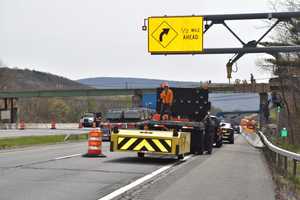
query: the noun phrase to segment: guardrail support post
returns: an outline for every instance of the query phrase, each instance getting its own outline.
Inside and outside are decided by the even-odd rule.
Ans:
[[[278,171],[281,172],[281,167],[282,163],[281,156],[280,154],[277,154],[277,161]]]
[[[284,160],[284,169],[285,171],[284,172],[287,177],[288,173],[288,159],[285,155]]]
[[[277,158],[277,153],[275,152],[271,153],[273,154],[272,159],[275,166],[276,166]]]
[[[297,174],[297,160],[294,159],[293,162],[293,176],[296,176]]]

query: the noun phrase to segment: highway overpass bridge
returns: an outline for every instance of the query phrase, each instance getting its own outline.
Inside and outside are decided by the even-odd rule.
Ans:
[[[111,96],[130,95],[135,97],[139,103],[144,93],[155,93],[156,88],[136,88],[134,89],[88,89],[68,90],[64,89],[50,90],[39,90],[17,91],[0,91],[0,97],[4,102],[4,107],[0,109],[1,111],[5,110],[10,112],[10,120],[12,124],[16,121],[17,107],[17,102],[18,98],[44,97],[73,97],[86,96],[84,97],[93,96]],[[211,93],[222,93],[226,92],[231,93],[260,93],[260,104],[262,108],[267,103],[268,97],[267,93],[277,88],[279,86],[263,83],[256,84],[213,84],[209,85],[209,89]]]
[[[259,114],[260,111],[258,110],[248,110],[244,111],[235,111],[221,112],[217,113],[216,116],[221,117],[221,116],[223,117],[227,115],[235,115],[250,114]]]
[[[0,98],[4,99],[13,98],[39,97],[65,97],[88,96],[108,96],[131,95],[135,95],[147,93],[154,93],[156,90],[156,88],[133,88],[131,89],[74,89],[70,90],[66,89],[44,90],[38,90],[16,91],[0,91]],[[269,93],[272,87],[268,84],[264,83],[260,83],[258,84],[215,84],[209,85],[210,92],[215,93],[221,93],[225,92],[236,93]]]

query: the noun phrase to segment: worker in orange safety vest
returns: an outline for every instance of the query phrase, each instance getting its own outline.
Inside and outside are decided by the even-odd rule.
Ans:
[[[169,86],[167,82],[163,82],[161,86],[162,86],[163,90],[160,94],[161,104],[160,114],[160,118],[162,121],[162,117],[165,115],[169,116],[170,114],[171,116],[171,107],[173,103],[173,92],[169,87]]]

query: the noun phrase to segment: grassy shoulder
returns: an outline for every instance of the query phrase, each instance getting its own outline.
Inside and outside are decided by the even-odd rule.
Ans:
[[[89,134],[85,133],[83,134],[69,135],[67,138],[67,135],[54,135],[34,136],[26,136],[16,137],[4,138],[0,138],[0,150],[3,149],[15,148],[20,147],[25,147],[37,145],[49,144],[62,143],[66,141],[78,141],[87,140]]]

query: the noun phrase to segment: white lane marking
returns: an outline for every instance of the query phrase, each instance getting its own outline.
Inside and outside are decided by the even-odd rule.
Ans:
[[[59,160],[63,159],[70,158],[78,156],[81,156],[83,154],[75,154],[71,155],[65,156],[54,158],[54,160]]]
[[[110,200],[120,195],[146,181],[163,172],[169,169],[179,163],[180,161],[177,162],[164,166],[153,172],[140,178],[129,184],[120,188],[109,194],[97,200]],[[187,155],[183,160],[183,161],[188,159],[192,157],[192,155]]]

